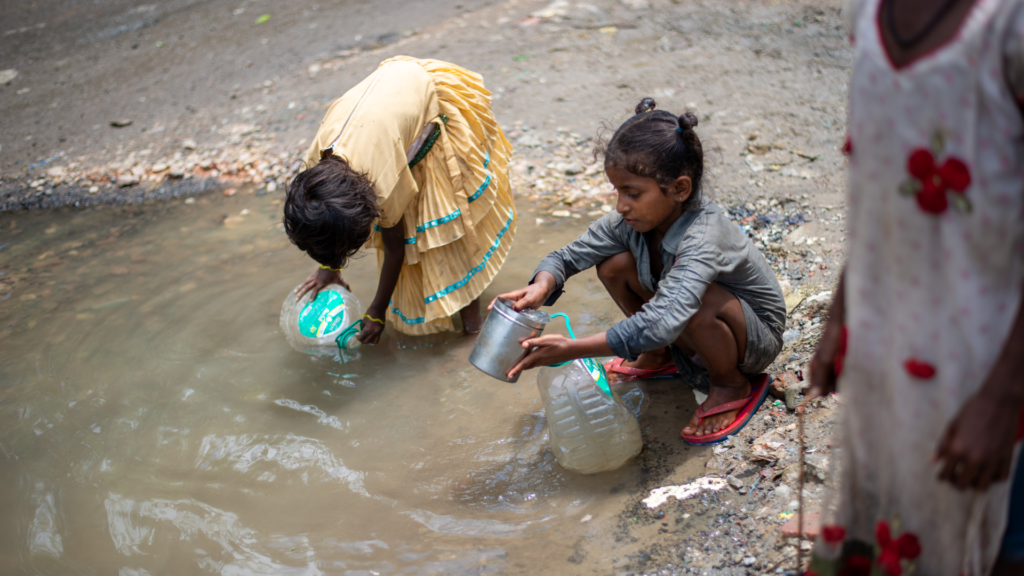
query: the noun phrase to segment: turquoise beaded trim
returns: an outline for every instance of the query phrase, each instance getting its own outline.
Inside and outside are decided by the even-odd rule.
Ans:
[[[468,284],[472,277],[484,269],[487,263],[500,244],[502,238],[509,229],[513,220],[513,213],[510,208],[509,217],[504,227],[498,234],[494,242],[480,264],[472,269],[462,280],[426,298],[425,303],[429,304]]]

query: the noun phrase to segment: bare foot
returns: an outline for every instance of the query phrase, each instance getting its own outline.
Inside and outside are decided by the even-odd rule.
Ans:
[[[661,349],[645,352],[638,357],[636,361],[624,361],[621,366],[647,370],[658,369],[674,364],[668,348],[666,347]]]
[[[459,312],[463,325],[465,334],[476,334],[481,331],[483,323],[480,307],[480,303],[479,298],[474,300]]]
[[[673,365],[673,361],[668,347],[662,349],[645,352],[638,357],[636,361],[624,361],[620,366],[647,370],[659,369],[669,365]],[[636,379],[633,376],[617,372],[609,372],[607,375],[611,383],[615,383]]]
[[[747,398],[751,392],[751,385],[748,379],[738,374],[736,378],[720,382],[712,382],[708,396],[703,405],[707,410],[726,403]],[[688,436],[701,436],[713,434],[729,426],[735,421],[740,409],[736,409],[706,417],[702,420],[697,419],[696,412],[687,425],[682,429],[682,434]]]

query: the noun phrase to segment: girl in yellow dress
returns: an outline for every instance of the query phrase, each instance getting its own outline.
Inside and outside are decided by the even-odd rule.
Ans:
[[[377,70],[330,106],[308,151],[305,169],[291,181],[284,208],[284,225],[290,240],[321,266],[297,291],[300,296],[335,282],[346,286],[340,271],[363,245],[375,247],[378,255],[379,284],[358,339],[367,344],[377,343],[387,321],[404,334],[423,335],[454,329],[452,314],[460,312],[465,333],[478,332],[482,323],[478,297],[496,275],[509,253],[517,221],[508,175],[508,164],[512,148],[490,110],[490,94],[483,86],[481,76],[450,63],[400,56],[384,61]]]

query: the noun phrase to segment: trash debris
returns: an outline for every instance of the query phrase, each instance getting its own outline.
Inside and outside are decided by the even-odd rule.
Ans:
[[[649,508],[653,509],[658,507],[668,501],[668,497],[673,497],[679,500],[685,500],[691,498],[703,491],[719,491],[727,485],[726,480],[718,477],[706,476],[691,483],[682,485],[657,488],[651,491],[649,496],[641,501]]]

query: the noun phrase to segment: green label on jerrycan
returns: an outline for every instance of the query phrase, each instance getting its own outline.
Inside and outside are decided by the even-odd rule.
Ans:
[[[607,396],[611,397],[612,395],[609,383],[608,384],[606,372],[600,363],[590,358],[582,358],[580,361],[598,386]]]
[[[312,338],[319,338],[339,330],[344,319],[345,301],[340,293],[333,291],[324,291],[319,293],[316,299],[309,303],[303,308],[298,317],[298,325],[301,335]]]

